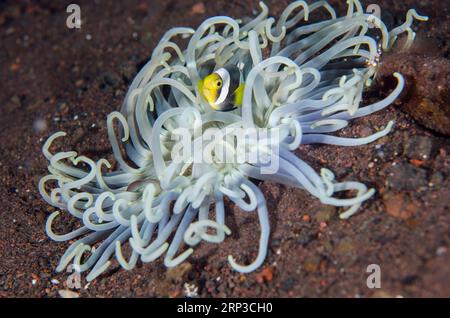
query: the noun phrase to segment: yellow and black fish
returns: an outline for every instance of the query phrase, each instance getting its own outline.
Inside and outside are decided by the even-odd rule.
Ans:
[[[199,91],[213,109],[220,111],[231,111],[242,105],[242,101],[244,89],[244,84],[240,69],[234,65],[227,65],[218,69],[201,80],[199,82]]]

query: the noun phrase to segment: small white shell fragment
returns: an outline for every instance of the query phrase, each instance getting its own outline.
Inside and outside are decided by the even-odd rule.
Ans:
[[[59,290],[58,293],[62,298],[79,298],[79,293],[69,290]]]

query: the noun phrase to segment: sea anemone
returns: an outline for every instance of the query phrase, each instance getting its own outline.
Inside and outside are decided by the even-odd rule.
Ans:
[[[324,168],[318,173],[291,152],[303,144],[319,143],[346,146],[354,146],[366,144],[388,134],[394,123],[390,121],[383,130],[364,138],[344,138],[329,134],[347,126],[350,119],[365,116],[385,108],[398,97],[404,86],[404,78],[396,72],[397,86],[386,98],[371,105],[360,107],[363,91],[374,80],[381,52],[392,49],[400,34],[406,33],[404,47],[410,47],[415,35],[411,27],[413,20],[427,20],[410,9],[404,24],[390,31],[377,16],[365,13],[359,1],[349,1],[346,16],[338,17],[326,0],[309,4],[298,0],[288,6],[277,21],[268,15],[268,8],[260,2],[261,12],[255,19],[237,20],[224,16],[212,17],[203,22],[196,30],[189,28],[174,28],[166,33],[154,50],[150,59],[133,80],[120,111],[113,111],[107,118],[108,135],[118,168],[111,172],[111,164],[105,159],[95,161],[74,151],[52,154],[49,150],[55,139],[66,135],[63,131],[51,135],[43,146],[43,153],[49,162],[49,174],[41,179],[38,189],[45,201],[79,219],[81,226],[67,234],[55,234],[51,228],[60,211],[51,214],[46,224],[46,233],[55,241],[73,241],[62,257],[56,271],[62,271],[71,261],[78,272],[90,271],[86,280],[91,281],[107,269],[113,254],[124,269],[131,270],[139,259],[144,263],[153,261],[165,253],[164,263],[168,268],[182,263],[202,240],[220,244],[231,231],[225,224],[224,196],[245,211],[257,211],[260,225],[259,253],[250,265],[238,265],[230,254],[228,260],[234,270],[245,273],[252,272],[265,261],[270,231],[266,201],[261,191],[251,180],[269,180],[306,190],[323,203],[348,208],[340,213],[342,220],[349,217],[375,192],[361,183],[352,181],[336,182],[331,171]],[[202,97],[197,84],[201,78],[216,68],[227,64],[239,65],[245,82],[242,106],[230,112],[214,111]],[[223,161],[215,146],[221,146],[225,155],[263,153],[255,160],[240,160]],[[251,147],[237,147],[235,141],[242,129],[268,132],[265,138],[258,134],[245,135]],[[308,18],[315,10],[326,10],[329,19],[308,25]],[[128,242],[132,250],[128,260],[123,256],[122,246]],[[336,192],[352,191],[352,198],[336,198]],[[194,153],[200,150],[209,160],[195,160]],[[277,161],[277,170],[268,172],[263,169]],[[182,151],[184,160],[174,160],[173,153]],[[181,140],[187,136],[192,143],[190,150]],[[212,133],[216,136],[208,144],[203,137]],[[176,36],[185,40],[175,42]]]

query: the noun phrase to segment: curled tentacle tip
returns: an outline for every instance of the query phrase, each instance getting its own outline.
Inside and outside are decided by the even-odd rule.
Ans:
[[[416,19],[420,21],[428,21],[429,17],[424,15],[420,15],[415,9],[410,9],[407,14],[408,15],[410,15]]]
[[[252,272],[260,266],[254,264],[254,263],[251,264],[246,266],[240,265],[237,263],[232,255],[228,255],[228,261],[231,267],[236,271],[242,273],[248,273]]]

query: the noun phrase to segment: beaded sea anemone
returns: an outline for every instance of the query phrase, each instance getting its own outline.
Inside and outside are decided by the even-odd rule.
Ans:
[[[262,12],[255,18],[246,22],[223,16],[209,18],[195,30],[190,28],[173,28],[165,34],[155,49],[150,59],[133,80],[120,111],[112,112],[107,119],[108,134],[118,169],[105,172],[105,167],[111,170],[111,164],[105,159],[94,161],[73,151],[52,154],[49,150],[54,140],[65,135],[64,131],[53,134],[43,146],[43,153],[50,163],[48,167],[50,174],[42,178],[39,185],[40,194],[50,204],[80,220],[80,227],[67,234],[54,234],[52,226],[60,211],[55,212],[47,219],[46,230],[50,238],[56,241],[72,241],[56,269],[61,272],[71,261],[78,272],[90,271],[86,279],[92,280],[107,269],[114,255],[124,269],[132,269],[138,261],[150,262],[164,255],[164,264],[171,268],[184,261],[201,241],[220,243],[230,231],[225,222],[224,198],[226,197],[244,211],[257,211],[260,225],[259,253],[250,265],[238,265],[230,254],[229,262],[234,270],[246,273],[256,270],[265,260],[270,230],[266,201],[261,191],[250,179],[269,180],[306,190],[325,204],[348,208],[339,217],[347,218],[354,214],[362,203],[373,195],[375,191],[358,182],[336,182],[331,171],[322,168],[320,174],[291,152],[303,144],[319,143],[346,146],[364,145],[388,134],[393,123],[388,121],[385,129],[365,138],[344,138],[329,134],[348,126],[349,120],[376,112],[391,104],[399,95],[404,85],[403,77],[396,72],[397,86],[385,99],[371,105],[360,107],[363,91],[375,77],[380,54],[392,48],[400,34],[407,33],[402,46],[410,47],[415,35],[411,28],[414,19],[426,20],[412,9],[408,12],[405,23],[389,31],[379,18],[364,11],[359,1],[349,1],[347,15],[339,17],[325,0],[310,5],[298,0],[288,6],[277,21],[268,16],[268,8],[261,2]],[[227,64],[239,65],[245,82],[242,106],[229,112],[214,111],[203,99],[197,84],[205,74]],[[277,132],[278,139],[249,135],[250,148],[237,147],[235,142],[243,128]],[[222,151],[231,156],[259,152],[267,154],[251,161],[221,160],[212,146],[222,145]],[[316,10],[322,10],[330,18],[308,25],[309,16]],[[181,129],[191,142],[190,150],[175,136]],[[122,246],[128,242],[132,250],[128,260],[123,256]],[[343,199],[336,197],[336,192],[349,191],[355,196]],[[274,172],[265,173],[264,168],[275,161],[279,164]],[[195,160],[194,154],[199,149],[209,160]],[[216,138],[206,144],[204,137],[214,131]],[[174,160],[173,152],[184,152],[183,160]],[[176,36],[182,38],[185,48],[175,41]]]

